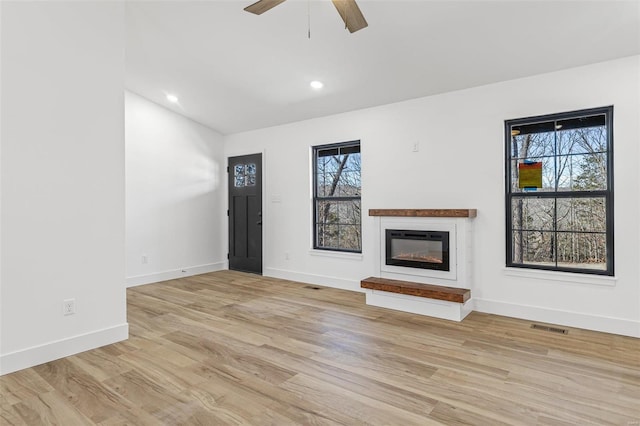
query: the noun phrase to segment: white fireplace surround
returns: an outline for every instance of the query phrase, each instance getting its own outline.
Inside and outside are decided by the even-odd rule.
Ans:
[[[456,321],[461,321],[474,309],[472,273],[472,219],[477,214],[475,210],[370,210],[370,215],[375,217],[378,227],[375,246],[379,252],[375,255],[377,275],[382,278],[467,289],[471,290],[471,298],[463,304],[452,302],[370,289],[366,290],[366,303],[375,306]],[[390,265],[386,264],[386,229],[426,231],[442,231],[449,232],[449,251],[450,271],[443,271]]]

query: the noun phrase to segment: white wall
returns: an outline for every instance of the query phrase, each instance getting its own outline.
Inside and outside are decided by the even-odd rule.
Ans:
[[[127,284],[131,286],[213,271],[226,268],[226,253],[221,242],[227,240],[226,229],[222,229],[221,217],[226,218],[226,204],[223,199],[224,191],[221,181],[225,172],[222,135],[212,130],[128,91],[125,98],[126,182],[126,268]]]
[[[638,150],[640,105],[640,57],[634,57],[604,63],[317,119],[232,135],[225,138],[226,156],[256,152],[265,152],[264,266],[267,275],[359,290],[359,280],[374,274],[374,220],[363,216],[363,256],[320,256],[311,252],[310,147],[314,145],[360,139],[362,144],[362,203],[364,213],[370,208],[478,208],[478,216],[475,220],[474,267],[475,284],[472,292],[477,310],[640,337],[640,279],[638,242],[640,234],[638,225],[640,192],[637,162],[640,158]],[[604,278],[583,279],[580,275],[536,272],[514,275],[505,270],[504,189],[504,120],[614,104],[615,217],[616,280]],[[411,152],[414,142],[420,142],[420,152]]]
[[[0,373],[6,373],[127,338],[126,301],[124,274],[124,131],[123,124],[124,38],[124,8],[120,2],[1,2],[1,12],[1,150],[1,222]],[[62,316],[62,300],[75,297],[77,314]]]

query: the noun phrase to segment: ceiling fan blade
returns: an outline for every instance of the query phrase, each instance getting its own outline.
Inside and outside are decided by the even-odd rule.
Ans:
[[[251,4],[251,5],[244,8],[245,11],[258,15],[259,15],[284,2],[286,0],[260,0],[255,3]]]
[[[349,31],[352,33],[368,26],[368,24],[363,15],[355,0],[332,0],[333,3]]]

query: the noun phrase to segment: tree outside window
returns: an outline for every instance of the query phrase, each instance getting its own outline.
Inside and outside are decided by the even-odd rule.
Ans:
[[[359,140],[343,143],[313,147],[314,209],[314,249],[354,252],[361,252],[361,167],[360,144]]]
[[[507,266],[609,275],[613,275],[613,239],[612,122],[613,106],[560,114],[505,121],[505,127],[507,180],[506,184]],[[540,182],[533,184],[523,175],[526,167],[537,165],[541,171]]]

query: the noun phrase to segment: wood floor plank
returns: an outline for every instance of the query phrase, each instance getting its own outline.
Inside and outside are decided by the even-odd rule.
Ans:
[[[211,395],[216,401],[216,405],[212,409],[218,415],[225,418],[225,424],[261,424],[252,423],[250,419],[260,418],[264,412],[276,412],[288,420],[283,424],[331,424],[334,420],[341,424],[347,424],[352,423],[352,419],[339,413],[331,413],[329,418],[324,413],[328,412],[327,407],[283,389],[279,386],[273,386],[268,383],[245,372],[225,365],[209,364],[200,364],[201,374],[209,379],[199,387]],[[267,416],[268,420],[274,416]]]
[[[486,425],[499,426],[503,425],[507,426],[511,424],[499,421],[494,418],[486,417],[479,413],[466,410],[458,406],[454,406],[441,401],[440,401],[430,413],[430,417],[448,425],[456,424],[475,425]]]
[[[282,411],[277,411],[273,409],[266,409],[258,415],[248,420],[248,424],[252,425],[273,426],[296,426],[300,425],[315,426],[337,426],[345,424],[343,423],[339,423],[335,421],[308,413],[296,407],[287,407]]]
[[[19,414],[14,406],[7,403],[0,403],[0,424],[4,426],[29,426],[25,421]],[[16,405],[22,402],[16,402]]]
[[[296,374],[297,372],[276,365],[256,356],[250,351],[239,351],[232,347],[217,345],[205,338],[197,337],[181,332],[177,332],[164,336],[164,338],[170,340],[178,346],[189,348],[195,353],[202,353],[207,354],[207,359],[200,362],[203,364],[210,363],[218,366],[225,365],[248,373],[272,384],[277,385],[287,380]]]
[[[43,394],[38,395],[61,395],[60,399],[70,403],[81,413],[94,422],[100,422],[111,416],[113,411],[117,409],[130,409],[134,406],[129,403],[88,373],[76,364],[76,356],[50,362],[33,368],[41,376],[55,389],[55,393]],[[42,401],[46,405],[47,401]]]
[[[67,397],[56,391],[43,393],[14,405],[15,409],[26,424],[31,425],[41,424],[64,425],[92,425],[94,422],[73,405],[66,403]]]
[[[296,371],[302,371],[311,376],[362,394],[366,396],[376,397],[407,411],[419,414],[425,414],[425,409],[433,407],[438,401],[428,399],[422,395],[376,380],[367,375],[363,376],[307,357],[297,355],[275,347],[266,345],[255,350],[255,354],[260,357],[276,364],[285,366]]]
[[[0,377],[0,424],[5,425],[170,425],[408,425],[453,424],[490,425],[640,425],[640,340],[567,327],[569,334],[556,334],[530,328],[533,322],[474,312],[459,323],[365,305],[364,294],[231,271],[223,271],[127,289],[129,340]]]
[[[0,380],[0,403],[12,405],[43,393],[53,391],[54,387],[51,385],[32,369],[26,369],[9,375],[3,376]]]
[[[108,380],[103,384],[107,387],[122,396],[122,398],[135,403],[143,412],[153,415],[163,410],[167,407],[176,406],[180,404],[188,403],[190,399],[180,396],[171,382],[169,387],[166,382],[153,375],[143,370],[133,370]],[[112,415],[118,414],[118,412],[113,410]],[[179,389],[180,392],[185,389]]]
[[[280,387],[291,390],[300,395],[304,395],[319,400],[325,401],[333,409],[351,417],[354,422],[361,422],[367,424],[390,424],[413,425],[423,425],[436,422],[427,420],[428,416],[421,416],[395,407],[379,399],[373,399],[325,381],[301,373],[286,382]],[[430,411],[429,407],[424,409]]]
[[[552,414],[560,411],[565,419],[570,419],[576,424],[583,424],[581,411],[584,415],[590,411],[589,404],[585,404],[590,398],[581,395],[579,399],[572,401],[564,394],[547,392],[542,390],[510,385],[513,383],[498,380],[488,381],[460,372],[441,370],[431,378],[433,388],[437,390],[440,400],[449,404],[500,422],[513,423],[529,419],[528,424],[535,424],[537,418],[540,413]],[[621,424],[619,419],[614,421],[615,416],[611,416],[603,409],[596,414],[582,417],[591,419],[597,424],[607,424],[600,417],[610,417],[613,424]],[[512,400],[510,405],[503,404],[504,400]],[[468,405],[476,409],[470,411]],[[465,390],[461,395],[460,390]]]
[[[93,378],[100,382],[119,375],[135,367],[125,362],[117,356],[112,355],[111,353],[100,348],[98,349],[81,353],[74,357],[72,362]]]

